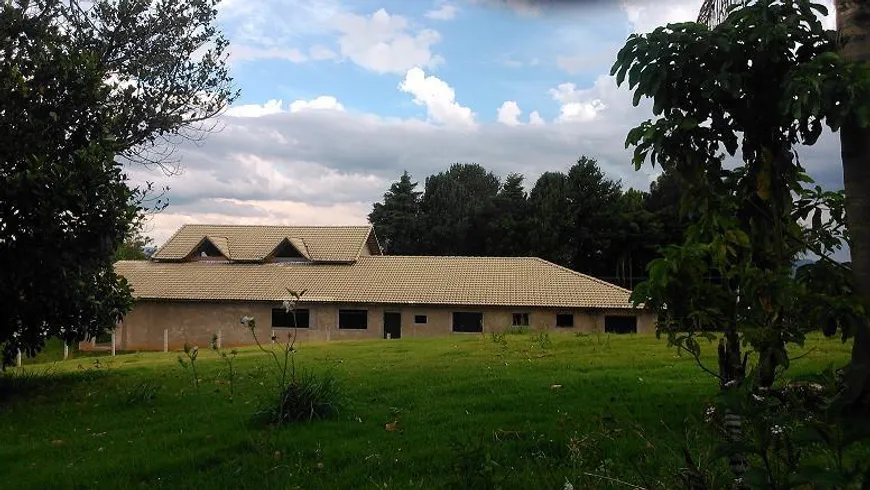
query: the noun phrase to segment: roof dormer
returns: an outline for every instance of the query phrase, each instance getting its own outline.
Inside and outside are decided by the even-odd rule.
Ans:
[[[187,260],[194,261],[226,261],[230,260],[228,241],[226,237],[204,236],[187,257]]]
[[[271,252],[264,260],[268,262],[283,262],[310,261],[311,259],[303,239],[295,237],[284,237],[278,243]]]

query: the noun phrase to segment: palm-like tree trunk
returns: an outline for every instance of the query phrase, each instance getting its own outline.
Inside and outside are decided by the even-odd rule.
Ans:
[[[866,308],[870,312],[870,128],[860,126],[857,121],[849,121],[840,130],[847,216],[851,241],[852,266],[858,291]],[[870,62],[870,0],[836,0],[836,12],[840,54],[846,61]],[[867,399],[870,388],[870,326],[863,321],[856,332],[848,381],[853,397]]]

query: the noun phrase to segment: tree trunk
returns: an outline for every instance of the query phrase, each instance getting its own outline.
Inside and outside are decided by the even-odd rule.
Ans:
[[[851,240],[851,249],[852,266],[857,290],[861,297],[866,310],[870,313],[870,128],[861,127],[855,119],[843,125],[840,131],[846,201],[847,218]],[[840,55],[844,60],[870,62],[870,0],[836,0],[836,14]],[[852,401],[866,400],[870,391],[870,326],[864,320],[858,324],[853,346],[851,361],[847,375]]]

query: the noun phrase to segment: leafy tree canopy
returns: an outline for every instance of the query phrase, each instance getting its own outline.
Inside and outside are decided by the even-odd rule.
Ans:
[[[97,0],[90,2],[47,0],[14,0],[0,5],[0,234],[0,294],[5,300],[0,312],[0,348],[3,366],[9,363],[19,349],[30,355],[38,351],[50,336],[72,342],[107,331],[131,307],[130,288],[112,270],[113,254],[130,234],[142,211],[143,190],[129,189],[120,160],[165,163],[172,137],[203,135],[203,124],[235,98],[224,61],[226,42],[214,26],[214,0],[157,1],[141,0]]]

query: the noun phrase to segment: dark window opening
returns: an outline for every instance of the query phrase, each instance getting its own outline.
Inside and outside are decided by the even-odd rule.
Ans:
[[[289,312],[282,308],[272,309],[272,327],[277,328],[309,328],[310,314],[308,309],[299,309],[295,310],[295,324],[294,321],[294,313],[291,309]]]
[[[529,326],[529,313],[513,313],[512,318],[512,326]]]
[[[453,312],[453,332],[483,332],[483,314],[479,312]]]
[[[605,332],[621,334],[632,333],[637,333],[637,316],[605,316]]]
[[[415,315],[414,318],[414,323],[417,324],[427,324],[427,315]]]
[[[201,258],[226,258],[221,251],[209,240],[204,240],[196,249],[192,255],[194,259]]]
[[[277,248],[274,254],[274,258],[289,258],[304,259],[304,257],[289,241],[285,239]]]
[[[573,313],[558,313],[556,317],[556,326],[559,327],[570,328],[574,326],[574,317]]]
[[[339,329],[367,329],[367,321],[368,319],[367,310],[339,310]]]

